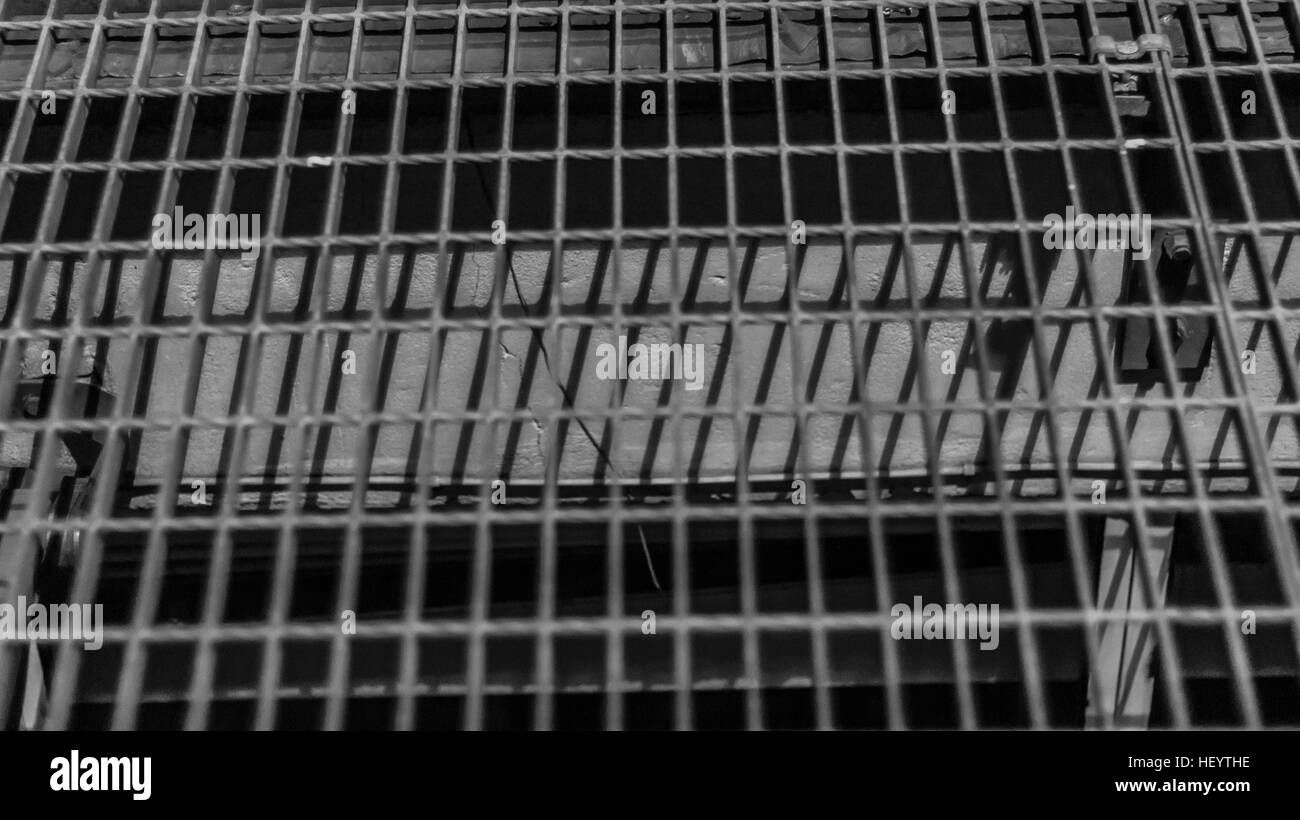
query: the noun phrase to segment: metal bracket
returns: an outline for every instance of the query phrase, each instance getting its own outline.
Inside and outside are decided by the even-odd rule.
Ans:
[[[1150,101],[1140,89],[1138,75],[1127,70],[1111,69],[1111,88],[1114,95],[1119,115],[1141,117],[1146,116],[1150,109]]]
[[[65,476],[64,491],[70,490],[71,497],[62,513],[57,499],[33,495],[36,468],[24,470],[22,486],[11,491],[8,514],[31,507],[37,515],[77,515],[84,511],[90,491],[98,475],[99,457],[104,442],[103,433],[61,431],[58,436],[76,463],[74,476]],[[80,532],[66,528],[59,538],[45,539],[30,535],[10,534],[0,536],[0,602],[12,606],[38,591],[38,568],[44,563],[46,551],[56,542],[61,566],[69,564],[80,545]],[[40,664],[34,650],[24,646],[0,646],[0,730],[12,722],[10,715],[21,712],[30,716],[31,698],[37,695],[27,687],[39,684],[39,677],[29,664]],[[49,404],[57,387],[55,377],[24,380],[17,386],[8,417],[35,419],[46,418],[50,413]],[[72,386],[70,408],[86,419],[102,415],[113,406],[114,397],[102,387],[98,371],[93,368],[76,378]],[[41,447],[54,446],[48,439]]]
[[[1095,35],[1089,39],[1089,47],[1094,62],[1099,58],[1112,58],[1122,61],[1137,60],[1149,53],[1163,51],[1172,54],[1172,44],[1168,37],[1162,34],[1142,34],[1135,40],[1117,40],[1111,35]]]
[[[47,418],[48,409],[46,405],[56,388],[53,378],[24,380],[16,388],[10,417],[33,419]],[[93,373],[90,377],[78,377],[72,386],[71,407],[75,413],[69,417],[93,418],[100,415],[108,408],[112,407],[115,397],[97,383],[98,379]],[[104,442],[102,432],[65,432],[60,432],[59,437],[76,463],[78,471],[84,474],[92,471]]]
[[[1205,287],[1193,258],[1190,239],[1185,229],[1175,229],[1166,232],[1157,244],[1158,256],[1154,258],[1156,281],[1161,290],[1160,299],[1164,304],[1199,303],[1206,301]],[[1119,379],[1125,383],[1153,383],[1163,379],[1162,356],[1156,341],[1154,319],[1147,317],[1128,317],[1122,323],[1117,345]],[[1185,382],[1198,382],[1210,360],[1213,329],[1209,316],[1179,316],[1166,318],[1168,336],[1172,346],[1173,366],[1176,377]],[[1150,304],[1152,300],[1141,272],[1133,268],[1127,288],[1127,299],[1130,304]]]
[[[106,433],[101,430],[88,432],[62,431],[58,437],[76,464],[76,473],[64,479],[69,482],[65,487],[71,491],[66,509],[60,513],[73,518],[88,507],[89,499],[99,475],[99,457],[106,442]],[[90,377],[79,377],[73,384],[71,407],[78,417],[94,418],[104,414],[114,405],[115,396],[97,384],[98,376],[93,372]],[[16,392],[13,414],[35,419],[47,417],[49,409],[46,404],[55,385],[47,380],[21,381]],[[80,532],[66,528],[56,540],[60,565],[68,566],[74,561],[80,545]]]

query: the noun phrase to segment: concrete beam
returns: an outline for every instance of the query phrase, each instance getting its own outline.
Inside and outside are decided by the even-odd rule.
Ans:
[[[1104,728],[1147,729],[1155,683],[1151,670],[1156,638],[1154,624],[1125,621],[1107,621],[1099,625],[1099,664],[1097,686],[1089,688],[1090,696],[1085,725],[1088,729]],[[1105,524],[1097,596],[1102,613],[1135,613],[1163,607],[1168,585],[1173,535],[1173,520],[1148,524],[1148,547],[1143,554],[1147,569],[1151,574],[1152,599],[1148,598],[1138,562],[1138,543],[1132,522],[1128,518],[1109,517]]]

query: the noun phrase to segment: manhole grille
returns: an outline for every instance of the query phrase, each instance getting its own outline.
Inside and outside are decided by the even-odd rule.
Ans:
[[[400,3],[53,2],[0,1],[0,311],[0,442],[9,472],[1,531],[12,587],[46,600],[103,601],[110,611],[103,652],[54,643],[44,658],[45,726],[638,726],[647,714],[669,726],[1128,725],[1105,679],[1140,656],[1110,650],[1104,623],[1146,638],[1154,687],[1137,719],[1175,726],[1300,724],[1300,589],[1292,499],[1300,469],[1295,417],[1300,181],[1296,3],[791,2],[674,4]],[[1001,603],[1002,649],[890,640],[895,604],[928,601]],[[593,362],[619,339],[702,345],[707,369],[700,386],[597,378]],[[1049,247],[1045,215],[1149,215],[1150,257]],[[258,214],[257,250],[156,248],[156,216]],[[1106,577],[1131,585],[1120,607]]]

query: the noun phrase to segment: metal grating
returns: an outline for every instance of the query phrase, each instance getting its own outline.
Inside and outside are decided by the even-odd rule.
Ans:
[[[1152,725],[1300,725],[1300,578],[1296,547],[1299,185],[1298,3],[1028,2],[408,3],[44,2],[0,1],[0,306],[0,449],[8,469],[0,580],[49,600],[105,602],[110,622],[103,651],[50,644],[43,727],[846,727],[1127,725],[1108,688],[1108,624],[1154,643]],[[1185,237],[1198,286],[1168,301],[1167,269],[1111,252],[1045,252],[1043,215],[1075,212],[1152,214],[1155,234]],[[594,347],[622,336],[704,343],[710,368],[704,389],[593,380]],[[890,641],[891,606],[912,598],[1003,603],[1001,649]],[[149,220],[178,206],[189,212],[262,214],[261,256],[154,249]],[[1117,608],[1098,591],[1110,546],[1122,544],[1143,606]],[[1164,33],[1170,48],[1130,60],[1098,56],[1094,35],[1127,42]],[[1185,362],[1188,328],[1200,328],[1202,349]],[[657,612],[658,634],[641,634],[645,609]],[[342,611],[358,614],[357,635],[339,629]],[[806,481],[806,504],[791,503],[793,480]],[[1147,366],[1128,375],[1126,344]],[[1249,89],[1258,111],[1237,117]],[[41,374],[47,348],[61,366]],[[211,503],[192,503],[196,479]]]

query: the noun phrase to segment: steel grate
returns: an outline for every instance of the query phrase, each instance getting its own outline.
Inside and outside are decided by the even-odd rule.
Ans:
[[[0,496],[0,594],[106,606],[104,648],[49,640],[38,661],[0,645],[0,722],[20,723],[13,670],[43,670],[38,726],[50,728],[788,728],[1300,726],[1300,575],[1297,540],[1300,169],[1293,132],[1300,131],[1300,3],[810,0],[700,3],[216,1],[0,2]],[[890,639],[893,606],[914,599],[1001,605],[1000,648]],[[1048,250],[1043,217],[1065,212],[1146,214],[1179,253]],[[621,338],[704,345],[702,388],[594,376],[598,346]],[[260,253],[155,248],[151,219],[174,212],[260,215]],[[1098,35],[1124,43],[1162,34],[1168,47],[1129,59],[1099,54]],[[1112,680],[1151,660],[1146,705]]]

